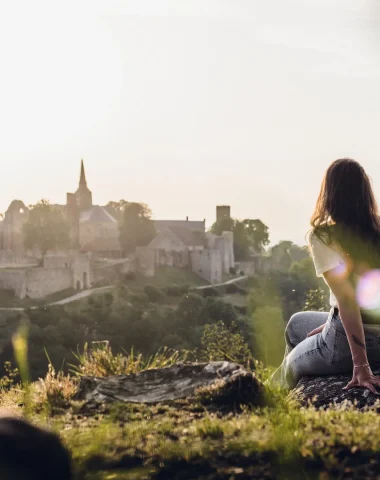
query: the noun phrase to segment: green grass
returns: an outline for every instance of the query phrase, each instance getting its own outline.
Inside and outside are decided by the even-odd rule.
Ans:
[[[121,467],[126,462],[141,464],[132,470],[136,480],[159,478],[230,479],[234,473],[246,478],[322,479],[343,478],[379,478],[371,475],[371,471],[380,472],[380,418],[376,411],[358,412],[351,408],[317,411],[312,408],[301,409],[298,405],[286,402],[279,407],[259,409],[238,414],[220,415],[216,412],[204,410],[198,405],[156,406],[151,407],[127,405],[113,408],[110,414],[95,418],[71,417],[63,433],[66,443],[73,452],[75,462],[82,478],[128,478],[122,476],[133,469]],[[120,465],[118,470],[111,469],[111,465]],[[95,471],[91,473],[91,465],[95,466]],[[160,472],[162,477],[154,477]]]
[[[89,409],[79,402],[68,402],[64,408],[55,409],[38,407],[38,389],[30,393],[35,408],[28,407],[29,417],[35,424],[48,425],[59,434],[72,453],[78,480],[109,480],[113,479],[154,480],[166,479],[189,480],[275,479],[316,480],[380,478],[380,425],[379,404],[362,412],[347,404],[322,411],[311,406],[301,407],[294,397],[267,386],[267,407],[219,410],[215,405],[204,406],[200,400],[182,401],[148,406],[141,404],[116,404],[109,407],[101,406],[97,410]],[[20,410],[20,385],[13,390],[0,392],[0,401],[2,405]],[[67,381],[53,373],[45,380],[46,391],[62,393],[62,383],[68,388]],[[268,376],[268,371],[262,371],[259,366],[258,376],[263,380]]]

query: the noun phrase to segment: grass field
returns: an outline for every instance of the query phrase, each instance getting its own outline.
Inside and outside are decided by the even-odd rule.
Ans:
[[[186,480],[238,480],[261,479],[311,480],[354,479],[378,479],[380,475],[380,426],[379,405],[364,412],[358,411],[351,405],[333,406],[326,410],[316,410],[313,406],[301,407],[293,396],[268,388],[266,407],[223,407],[203,404],[201,399],[190,402],[186,400],[149,406],[141,404],[115,404],[109,407],[101,406],[97,409],[88,409],[78,402],[71,401],[65,407],[53,408],[56,400],[62,400],[62,387],[66,381],[61,378],[56,381],[45,380],[45,385],[51,394],[47,403],[29,405],[27,412],[32,422],[51,428],[59,434],[72,453],[77,480]],[[25,410],[21,387],[0,393],[1,404],[21,415]],[[258,371],[261,378],[268,373]]]

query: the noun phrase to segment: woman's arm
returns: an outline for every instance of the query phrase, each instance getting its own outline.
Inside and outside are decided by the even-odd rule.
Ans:
[[[352,356],[353,364],[353,378],[345,388],[348,389],[357,386],[362,386],[368,388],[372,393],[377,393],[373,385],[380,386],[380,377],[374,376],[368,363],[363,325],[359,306],[356,300],[355,290],[351,282],[349,282],[347,272],[342,273],[341,267],[337,268],[324,273],[324,278],[334,294],[338,303],[340,317],[346,333]]]

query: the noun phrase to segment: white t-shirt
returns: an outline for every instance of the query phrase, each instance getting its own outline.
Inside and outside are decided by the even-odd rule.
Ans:
[[[333,245],[328,245],[318,238],[316,234],[312,232],[309,236],[308,240],[317,275],[318,277],[322,277],[324,273],[337,267],[345,264],[343,255],[344,255],[338,247]],[[330,288],[330,304],[333,308],[338,306],[336,298]]]

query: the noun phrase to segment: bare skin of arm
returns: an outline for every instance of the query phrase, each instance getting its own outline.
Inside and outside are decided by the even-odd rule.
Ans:
[[[376,394],[375,386],[380,386],[380,377],[374,376],[368,363],[363,325],[360,310],[356,300],[355,290],[348,278],[348,271],[342,273],[341,268],[337,268],[324,273],[324,278],[334,294],[337,300],[339,309],[339,314],[346,333],[352,356],[354,366],[352,379],[345,388],[346,389],[358,386],[367,388],[372,392]],[[323,328],[323,326],[309,333],[309,336],[320,332]]]

